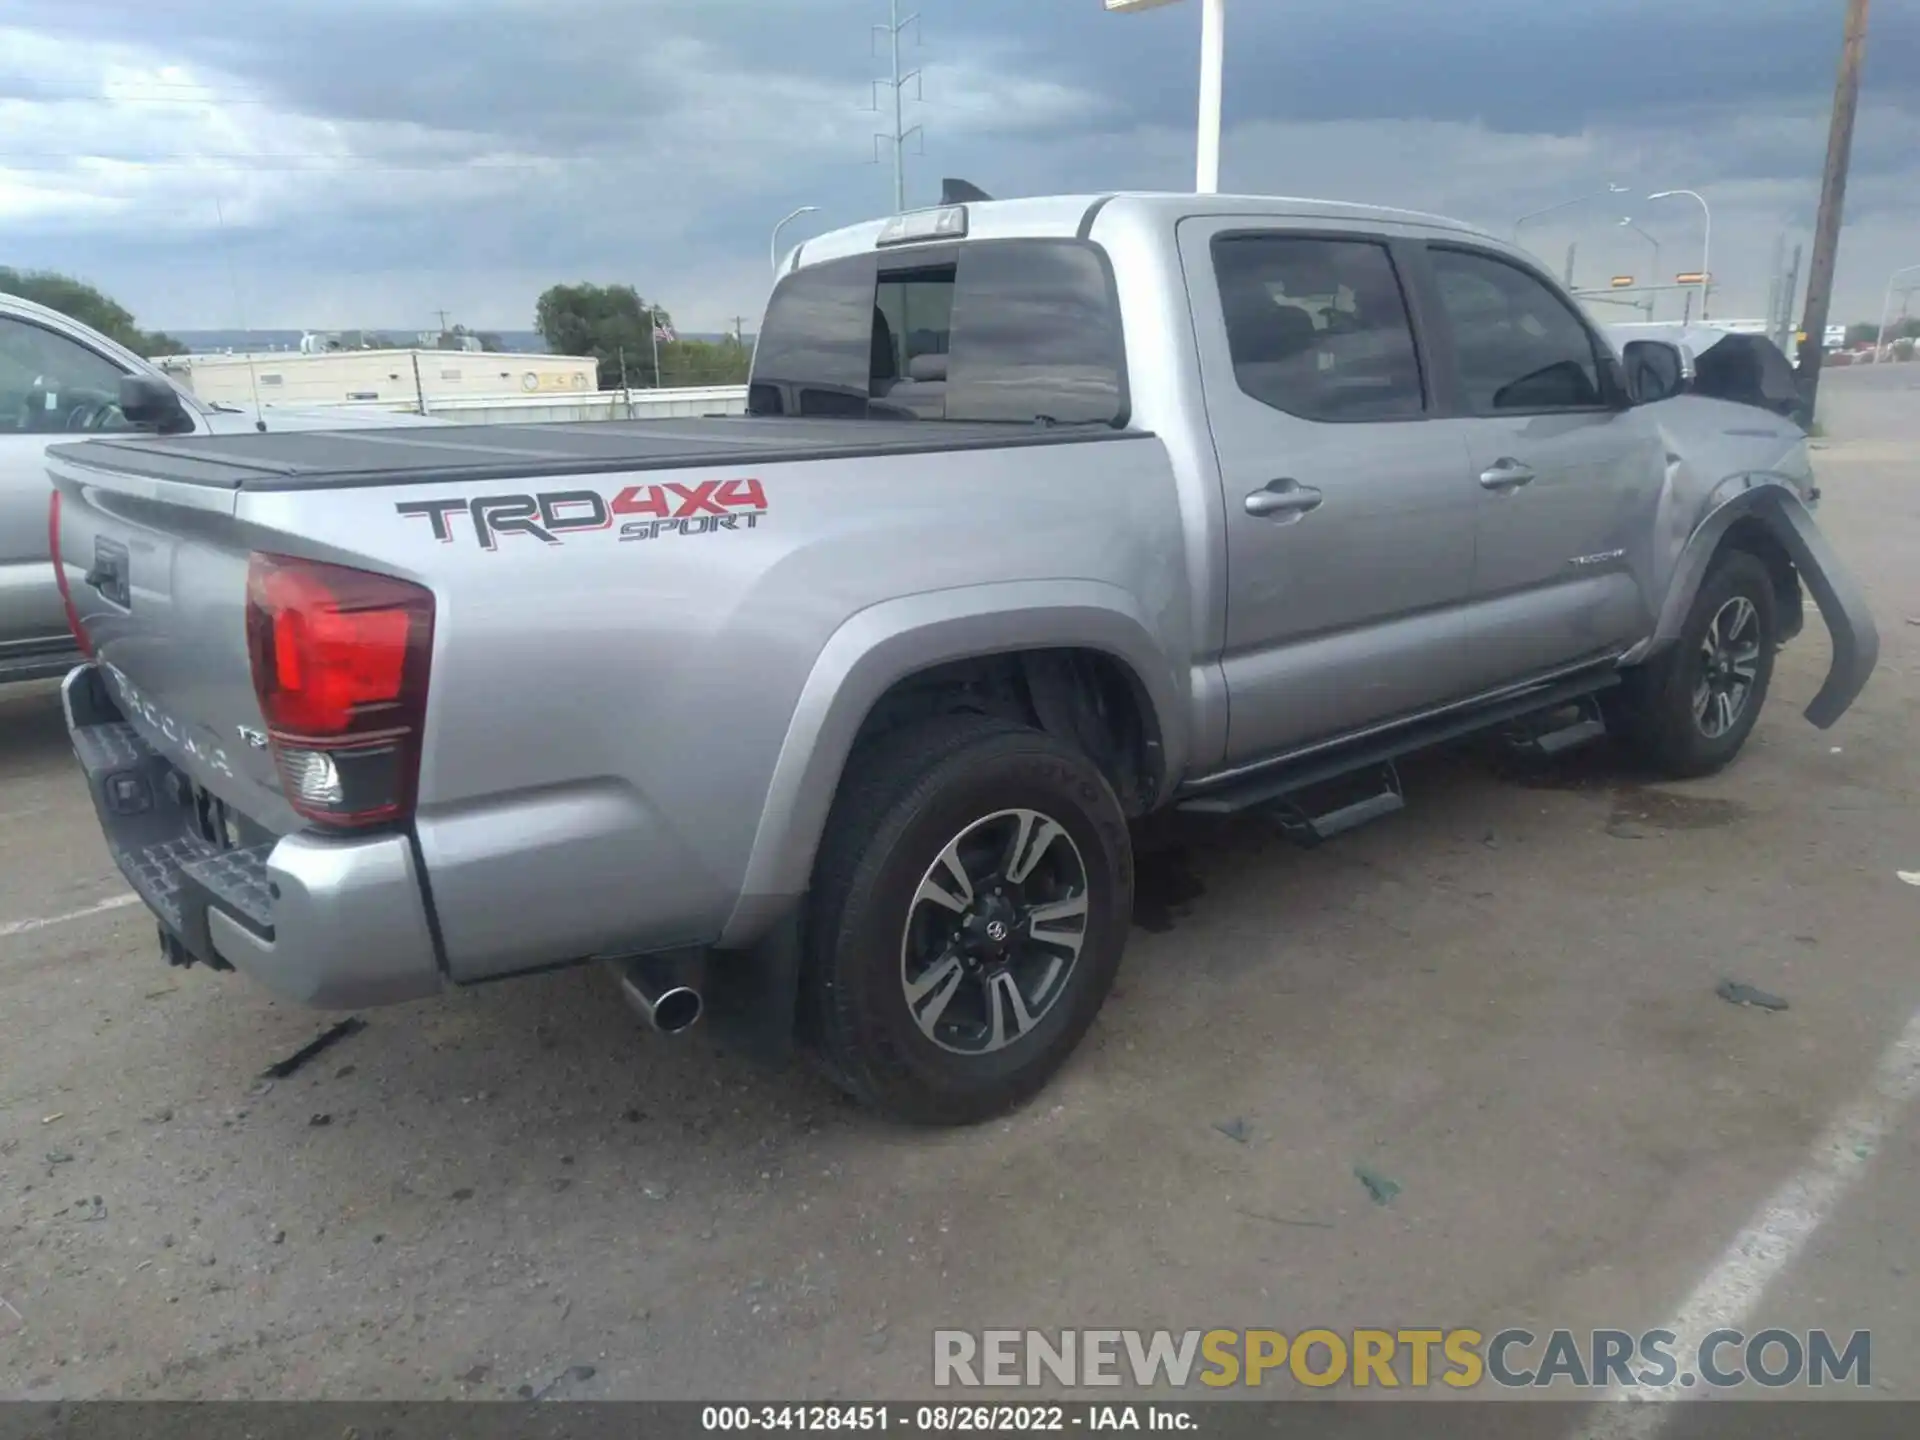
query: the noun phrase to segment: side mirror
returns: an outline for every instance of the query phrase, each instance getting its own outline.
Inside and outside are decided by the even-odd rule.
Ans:
[[[119,384],[119,406],[124,417],[132,425],[150,427],[163,435],[192,431],[193,423],[179,394],[170,383],[157,376],[145,374],[130,374],[122,377]]]
[[[1628,342],[1622,349],[1628,395],[1635,405],[1651,404],[1689,392],[1697,376],[1694,355],[1685,345],[1664,341],[1640,339]]]

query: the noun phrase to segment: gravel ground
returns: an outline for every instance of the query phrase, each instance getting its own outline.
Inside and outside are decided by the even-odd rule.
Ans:
[[[1527,773],[1474,749],[1407,767],[1407,813],[1305,854],[1255,824],[1157,826],[1142,838],[1142,903],[1120,986],[1078,1058],[1041,1100],[1008,1120],[960,1133],[908,1132],[871,1119],[804,1072],[774,1074],[694,1040],[642,1037],[601,974],[570,971],[384,1011],[288,1079],[260,1075],[336,1019],[282,1006],[242,978],[168,970],[102,848],[46,685],[0,695],[0,1396],[501,1398],[549,1387],[557,1398],[923,1395],[936,1326],[1624,1326],[1664,1322],[1862,1084],[1919,1001],[1920,891],[1895,876],[1920,867],[1914,703],[1920,696],[1920,408],[1900,374],[1836,373],[1827,380],[1823,523],[1871,591],[1883,631],[1882,669],[1858,709],[1829,734],[1798,718],[1825,668],[1821,626],[1788,649],[1749,754],[1710,782],[1646,788],[1602,750]],[[1759,1303],[1764,1323],[1874,1329],[1876,1392],[1920,1396],[1914,1123],[1898,1113],[1862,1175]],[[1713,991],[1730,977],[1790,998],[1781,1014],[1724,1004]],[[1383,1206],[1353,1176],[1359,1164],[1402,1187]]]

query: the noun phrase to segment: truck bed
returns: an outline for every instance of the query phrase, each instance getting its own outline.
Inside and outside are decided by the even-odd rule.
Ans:
[[[869,457],[1147,438],[1143,431],[1090,427],[1049,428],[999,423],[731,416],[630,421],[584,421],[529,425],[477,425],[419,429],[242,433],[207,437],[98,439],[52,447],[51,453],[92,468],[226,490],[252,492],[388,486]]]

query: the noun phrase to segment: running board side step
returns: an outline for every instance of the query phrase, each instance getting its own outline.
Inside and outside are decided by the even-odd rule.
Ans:
[[[1531,716],[1566,708],[1619,685],[1619,671],[1609,668],[1542,685],[1466,710],[1452,711],[1292,759],[1283,758],[1254,772],[1210,786],[1205,783],[1175,802],[1178,809],[1189,814],[1230,815],[1270,805],[1328,781],[1386,765],[1407,755]],[[1565,749],[1593,735],[1584,733],[1561,744]],[[1597,708],[1589,718],[1598,724]],[[1386,804],[1377,796],[1371,803]],[[1397,777],[1392,788],[1398,793]]]
[[[1357,798],[1320,813],[1312,813],[1303,802],[1305,798],[1287,798],[1272,802],[1267,808],[1285,834],[1306,849],[1405,808],[1404,794],[1395,765],[1389,761],[1379,766],[1374,786]]]
[[[1543,712],[1532,718],[1533,724],[1522,723],[1514,727],[1508,742],[1513,751],[1534,758],[1546,758],[1558,755],[1604,737],[1609,731],[1596,699],[1589,696],[1551,712]]]

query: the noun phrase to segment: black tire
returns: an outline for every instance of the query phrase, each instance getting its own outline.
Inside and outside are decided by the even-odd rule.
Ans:
[[[1776,591],[1765,564],[1747,551],[1730,550],[1717,557],[1697,593],[1675,643],[1650,664],[1630,671],[1608,707],[1609,724],[1633,753],[1661,775],[1672,778],[1694,778],[1718,772],[1740,754],[1766,699],[1779,641]],[[1709,627],[1741,598],[1751,606],[1758,647],[1744,699],[1732,723],[1713,733],[1719,717],[1696,718],[1695,703],[1702,680],[1710,681],[1710,694],[1726,676],[1711,676],[1706,644]]]
[[[968,715],[937,718],[889,735],[853,756],[828,822],[814,874],[802,981],[803,1030],[833,1078],[858,1099],[892,1118],[920,1124],[967,1125],[1001,1114],[1041,1090],[1082,1039],[1112,986],[1125,945],[1132,907],[1133,861],[1125,815],[1104,776],[1083,754],[1045,734],[1007,721]],[[992,850],[996,831],[971,829],[1013,810],[1052,818],[1072,843],[1035,856],[1034,884],[1055,884],[1054,896],[1072,894],[1072,885],[1057,878],[1056,863],[1084,874],[1085,915],[1081,943],[1038,1014],[1019,1013],[1032,1024],[1002,1049],[962,1054],[943,1047],[917,1020],[906,993],[912,949],[930,921],[943,933],[951,920],[916,897],[942,852],[968,834]],[[1001,1002],[988,975],[995,965],[1010,969],[1016,948],[1030,958],[1059,952],[1029,945],[1027,924],[1000,928],[1015,937],[983,971],[955,977],[944,1010]],[[985,921],[976,915],[966,923],[985,935]],[[930,943],[959,953],[942,934]],[[987,904],[990,885],[983,882],[978,900]]]

